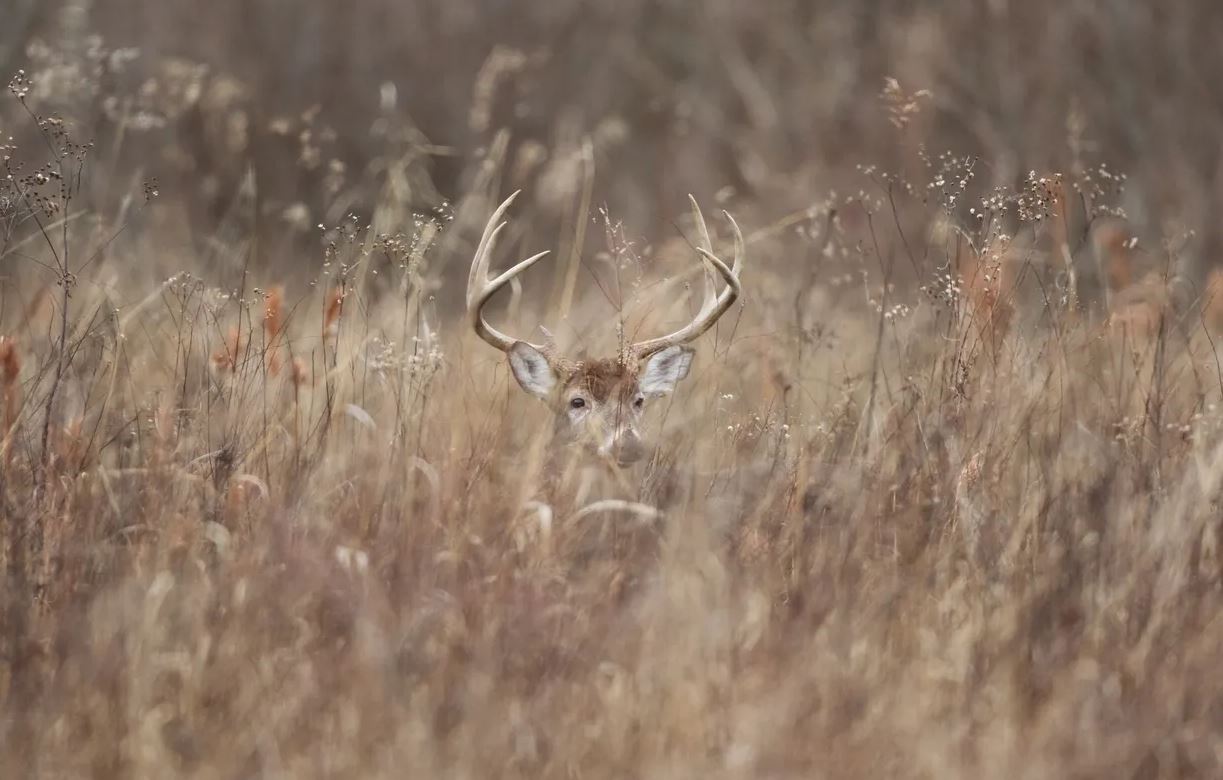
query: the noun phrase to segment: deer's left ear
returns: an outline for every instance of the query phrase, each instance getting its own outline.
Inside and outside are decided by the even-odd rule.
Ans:
[[[639,383],[642,393],[648,396],[659,396],[671,393],[679,382],[688,375],[693,355],[693,349],[682,346],[671,346],[652,355],[647,361]]]

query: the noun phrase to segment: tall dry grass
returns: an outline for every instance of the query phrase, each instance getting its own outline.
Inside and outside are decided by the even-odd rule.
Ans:
[[[680,183],[643,173],[672,147],[641,118],[597,114],[594,128],[558,115],[525,135],[501,90],[558,89],[544,51],[501,48],[480,57],[462,117],[482,143],[441,148],[419,136],[384,84],[379,110],[242,112],[225,99],[275,102],[282,60],[250,83],[105,44],[74,50],[72,36],[122,23],[84,3],[65,3],[49,24],[67,48],[25,47],[40,66],[15,80],[0,115],[10,176],[0,186],[0,386],[5,454],[0,469],[4,586],[0,591],[0,772],[6,777],[672,777],[1214,777],[1223,770],[1221,489],[1223,429],[1219,280],[1194,276],[1201,244],[1121,206],[1159,202],[1151,176],[1136,183],[1039,135],[1037,151],[1075,164],[1002,175],[1021,158],[987,108],[932,84],[876,80],[857,94],[831,76],[819,82],[852,109],[849,129],[824,143],[886,147],[890,160],[839,173],[817,149],[772,185],[758,175],[813,106],[789,103],[787,55],[757,55],[751,38],[720,37],[740,21],[770,44],[791,40],[784,18],[728,9],[697,19],[697,37],[653,41],[648,23],[679,26],[673,8],[578,20],[676,55],[668,71],[646,56],[630,96],[723,72],[739,100],[690,94],[701,127],[719,107],[737,142],[699,133],[700,149],[732,149],[690,186],[736,214],[748,238],[743,300],[705,338],[678,395],[651,411],[652,458],[633,472],[607,471],[575,454],[559,478],[550,468],[549,413],[516,388],[501,357],[470,335],[456,303],[479,230],[505,190],[529,185],[493,264],[554,247],[495,315],[524,335],[542,323],[570,350],[610,354],[618,336],[679,323],[691,313],[697,266]],[[1001,23],[929,9],[859,22],[862,39],[925,30],[910,46]],[[940,125],[961,113],[993,146],[987,154],[935,154]],[[365,144],[382,151],[354,170],[331,147]],[[427,21],[465,35],[488,26],[461,14]],[[853,13],[836,9],[810,29],[828,40]],[[706,35],[721,42],[718,60],[677,45]],[[1043,84],[1051,66],[1025,63],[1016,83]],[[157,74],[134,95],[124,92],[125,71]],[[872,77],[879,64],[866,54],[845,79]],[[198,167],[194,177],[162,174],[164,159]],[[300,201],[282,202],[283,175],[300,189]],[[811,185],[820,169],[852,188]],[[902,61],[938,64],[943,55],[908,52]],[[1170,133],[1161,112],[1136,127]],[[638,193],[654,211],[614,205]],[[1174,15],[1172,30],[1214,17]],[[634,145],[645,159],[615,167]],[[690,169],[685,147],[669,174]]]

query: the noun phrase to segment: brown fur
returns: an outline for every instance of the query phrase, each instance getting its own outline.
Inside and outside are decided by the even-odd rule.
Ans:
[[[628,361],[613,358],[578,362],[570,366],[563,374],[566,378],[564,384],[566,392],[575,387],[580,387],[598,403],[605,403],[616,394],[622,402],[631,402],[631,395],[635,393],[638,374],[638,366],[635,361]]]

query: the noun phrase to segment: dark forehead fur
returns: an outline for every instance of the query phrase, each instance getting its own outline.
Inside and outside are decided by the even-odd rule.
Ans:
[[[598,402],[605,402],[615,393],[619,395],[631,394],[635,390],[639,367],[635,361],[612,358],[612,359],[587,360],[574,363],[567,373],[566,388],[580,387]]]

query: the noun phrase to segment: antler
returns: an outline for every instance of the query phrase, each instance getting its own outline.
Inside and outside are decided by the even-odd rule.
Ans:
[[[488,265],[497,236],[506,223],[500,221],[505,212],[519,194],[520,190],[510,195],[493,214],[486,225],[474,256],[468,282],[467,295],[468,316],[475,331],[484,341],[504,352],[508,352],[515,342],[520,340],[507,336],[489,325],[483,315],[482,310],[491,298],[514,277],[534,264],[549,252],[543,251],[526,259],[492,279],[488,279]],[[526,343],[546,354],[550,346]]]
[[[629,349],[630,354],[642,359],[671,346],[690,342],[705,333],[726,312],[741,293],[740,275],[744,256],[744,240],[738,225],[728,213],[723,212],[733,227],[735,254],[732,268],[713,253],[710,236],[705,220],[695,199],[690,195],[690,202],[703,245],[696,248],[704,260],[721,275],[727,286],[717,294],[713,273],[706,267],[704,303],[691,323],[668,335],[632,344]],[[474,256],[468,282],[467,295],[468,316],[477,335],[497,349],[507,353],[518,340],[503,333],[489,325],[483,314],[483,308],[496,293],[520,273],[549,253],[544,251],[527,258],[492,279],[488,279],[488,266],[496,238],[506,223],[500,219],[521,191],[515,191],[496,210],[487,222]],[[550,343],[540,344],[524,342],[545,354],[551,354],[555,347]]]
[[[733,227],[735,252],[733,266],[729,269],[724,262],[713,254],[709,232],[702,214],[694,198],[689,197],[703,246],[697,246],[697,251],[722,277],[727,285],[719,295],[716,291],[713,275],[706,267],[704,303],[692,322],[672,334],[632,344],[629,350],[640,359],[647,357],[668,347],[692,341],[707,331],[726,312],[741,293],[740,275],[744,253],[744,241],[739,227],[729,213],[723,212]]]

